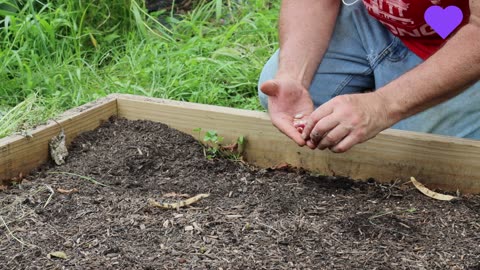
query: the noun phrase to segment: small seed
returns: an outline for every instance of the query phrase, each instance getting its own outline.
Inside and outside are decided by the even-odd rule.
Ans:
[[[298,114],[294,116],[295,119],[299,119],[303,118],[304,115],[301,113]]]
[[[296,128],[300,127],[304,128],[306,124],[306,121],[304,120],[295,120],[293,124]]]

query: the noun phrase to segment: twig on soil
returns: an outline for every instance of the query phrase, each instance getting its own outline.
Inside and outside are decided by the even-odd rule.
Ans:
[[[102,183],[91,177],[81,175],[73,173],[65,172],[48,172],[48,174],[61,174],[75,176],[80,178],[83,179],[87,180],[93,183],[101,186],[108,187],[108,185]]]
[[[381,213],[377,215],[372,216],[368,218],[369,220],[381,217],[387,215],[394,214],[394,211],[389,211],[387,212]]]
[[[157,202],[153,199],[149,198],[148,203],[152,206],[165,209],[176,209],[190,205],[204,198],[206,198],[210,196],[210,194],[199,194],[193,197],[179,202],[173,203],[161,203]]]
[[[42,207],[45,208],[46,208],[46,207],[49,203],[51,199],[54,194],[54,190],[49,186],[45,184],[45,185],[50,192],[50,194],[44,206]]]
[[[7,224],[3,218],[4,217],[0,216],[0,220],[1,220],[3,224],[2,226],[5,227],[8,233],[11,237],[22,245],[24,246],[35,247],[37,246],[30,244],[29,244],[22,241],[21,239],[17,238],[9,228]]]
[[[255,223],[261,226],[265,227],[272,230],[276,232],[277,234],[282,235],[283,233],[272,227],[266,224],[260,223],[261,222],[257,222]]]
[[[27,197],[35,195],[45,190],[45,186],[40,186],[37,190],[32,190],[25,196],[14,196],[13,202],[9,203],[5,203],[12,197],[6,196],[0,200],[0,205],[6,205],[0,208],[0,216],[4,216],[8,217],[15,213],[17,217],[13,218],[9,218],[8,221],[4,221],[4,225],[0,224],[0,229],[4,226],[21,220],[33,214],[36,211],[31,210],[25,211],[23,203]]]

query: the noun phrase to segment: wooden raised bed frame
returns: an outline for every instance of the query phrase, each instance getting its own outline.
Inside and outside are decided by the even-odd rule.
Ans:
[[[307,148],[300,148],[273,127],[267,113],[206,105],[127,95],[115,94],[66,112],[57,120],[64,128],[68,143],[80,133],[94,129],[111,116],[115,115],[132,120],[142,119],[162,122],[172,127],[195,136],[194,128],[201,128],[205,130],[215,130],[225,138],[225,142],[232,142],[239,136],[245,136],[247,140],[244,156],[249,163],[265,167],[286,163],[322,174],[346,176],[356,179],[364,179],[373,178],[381,182],[389,182],[393,180],[408,180],[412,175],[431,188],[437,188],[448,191],[460,191],[464,193],[480,193],[480,141],[470,140],[434,135],[394,130],[386,130],[373,139],[363,144],[355,146],[351,151],[343,154],[335,154],[328,151],[311,150]],[[33,130],[31,138],[15,135],[0,139],[0,182],[27,174],[48,160],[48,143],[51,138],[59,133],[61,128],[56,122],[50,122]]]

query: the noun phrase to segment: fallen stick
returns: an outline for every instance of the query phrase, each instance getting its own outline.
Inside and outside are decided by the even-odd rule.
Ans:
[[[165,209],[175,209],[183,207],[188,206],[204,198],[206,198],[210,196],[210,194],[199,194],[195,196],[188,199],[184,200],[174,203],[160,203],[150,198],[149,197],[148,202],[151,206],[160,208]]]

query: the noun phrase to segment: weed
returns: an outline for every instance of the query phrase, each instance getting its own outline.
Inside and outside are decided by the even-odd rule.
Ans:
[[[73,173],[65,172],[48,172],[48,174],[60,174],[72,176],[78,177],[82,179],[87,180],[93,183],[94,184],[106,187],[108,187],[108,185],[102,183],[91,177],[81,175]]]
[[[212,159],[221,157],[233,160],[238,161],[242,160],[242,156],[244,147],[246,140],[244,136],[240,136],[234,144],[228,145],[222,145],[224,138],[218,135],[217,131],[213,130],[207,130],[204,136],[202,144],[204,152],[205,158]],[[197,128],[192,131],[199,134],[198,135],[200,139],[202,129],[201,128]]]

